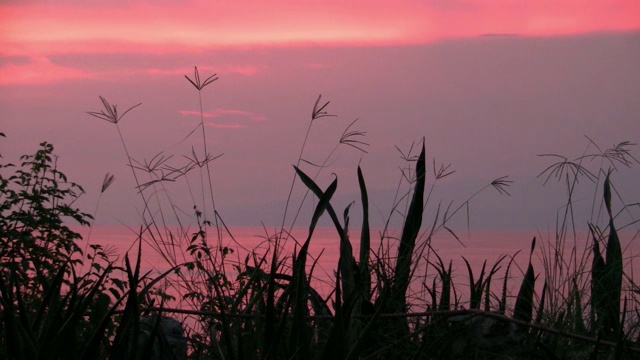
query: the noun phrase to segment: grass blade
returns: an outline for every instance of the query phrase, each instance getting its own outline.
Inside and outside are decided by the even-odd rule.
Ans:
[[[613,219],[610,219],[609,226],[609,235],[606,252],[606,266],[605,270],[606,282],[605,280],[606,292],[608,295],[605,327],[606,331],[618,332],[620,325],[620,310],[623,272],[623,267],[622,254],[618,235],[614,225]]]
[[[309,227],[307,239],[299,251],[293,265],[293,277],[292,281],[293,291],[292,297],[293,307],[293,323],[291,336],[290,340],[291,348],[295,350],[298,358],[309,358],[309,333],[308,324],[306,324],[306,315],[308,315],[307,301],[309,294],[306,272],[306,261],[309,244],[319,219],[329,205],[330,200],[337,188],[337,177],[329,186],[319,199],[318,203],[313,214]],[[297,168],[295,169],[300,173],[303,173]]]
[[[361,167],[358,165],[357,173],[362,205],[362,221],[360,246],[359,263],[359,273],[362,284],[363,298],[368,300],[371,292],[371,280],[369,270],[368,268],[369,264],[370,240],[369,215],[369,203],[367,190]]]
[[[606,264],[601,254],[595,226],[590,224],[593,240],[593,253],[591,273],[591,303],[592,331],[598,330],[601,327],[605,317],[607,297],[606,286]]]
[[[422,223],[424,194],[425,186],[425,147],[423,139],[422,149],[416,164],[416,180],[413,195],[405,221],[398,250],[398,256],[394,273],[394,280],[392,285],[390,306],[396,307],[391,311],[398,312],[406,311],[406,292],[409,285],[413,251],[415,247],[415,243]]]
[[[531,260],[534,249],[535,248],[536,238],[534,237],[532,241],[531,250],[529,260],[529,264],[519,291],[518,294],[514,310],[514,319],[529,322],[532,320],[533,302],[535,279],[534,269]]]

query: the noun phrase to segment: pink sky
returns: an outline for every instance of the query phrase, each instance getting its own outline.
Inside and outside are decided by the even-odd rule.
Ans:
[[[285,1],[184,1],[115,1],[77,5],[75,1],[5,1],[0,7],[0,105],[5,159],[33,151],[39,141],[52,141],[61,156],[61,168],[88,190],[82,204],[90,211],[98,199],[97,189],[106,171],[118,176],[108,200],[102,200],[100,223],[135,220],[137,203],[121,208],[132,196],[132,185],[115,129],[84,112],[99,109],[99,94],[123,108],[142,102],[121,124],[126,137],[131,140],[134,159],[149,158],[161,150],[178,158],[191,149],[180,141],[199,121],[197,94],[184,78],[196,64],[205,76],[215,73],[221,78],[203,92],[204,118],[214,154],[225,153],[215,164],[220,204],[232,223],[258,225],[260,220],[277,222],[288,188],[313,103],[320,92],[331,103],[329,111],[340,116],[316,125],[309,146],[309,161],[321,161],[350,122],[359,117],[356,129],[367,132],[368,155],[347,149],[330,160],[334,167],[318,180],[325,186],[333,171],[340,177],[339,198],[345,205],[356,198],[355,166],[361,162],[381,213],[386,213],[399,176],[400,161],[395,146],[405,149],[425,135],[429,157],[452,165],[458,172],[443,184],[441,200],[459,202],[496,177],[510,174],[516,182],[510,199],[489,193],[477,200],[478,226],[552,228],[558,206],[553,189],[540,190],[540,181],[534,178],[548,163],[534,155],[551,151],[580,156],[586,145],[585,134],[605,147],[627,140],[638,143],[640,104],[640,4],[636,1],[511,1],[449,0],[427,1]],[[638,171],[630,171],[620,185],[637,183]]]
[[[487,34],[516,34],[528,36],[553,36],[605,31],[631,31],[640,28],[640,4],[632,0],[603,1],[595,0],[577,0],[565,1],[541,0],[526,2],[511,0],[482,1],[478,0],[398,1],[289,1],[275,3],[262,1],[222,2],[200,1],[182,1],[179,6],[170,1],[124,1],[78,4],[74,1],[10,1],[0,6],[0,44],[4,56],[27,57],[30,61],[19,64],[5,64],[1,69],[0,78],[3,83],[21,83],[90,78],[105,75],[80,69],[57,66],[48,59],[50,55],[73,54],[141,53],[145,54],[196,53],[209,49],[255,47],[326,46],[367,46],[419,44],[445,39],[471,37]]]

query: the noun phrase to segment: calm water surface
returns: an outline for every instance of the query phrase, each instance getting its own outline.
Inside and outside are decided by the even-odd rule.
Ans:
[[[540,274],[537,286],[541,291],[545,259],[554,259],[554,235],[535,231],[474,231],[470,233],[459,234],[461,243],[444,231],[431,239],[431,247],[440,257],[446,266],[452,261],[454,282],[463,301],[468,301],[468,273],[463,257],[469,261],[476,280],[485,261],[489,270],[500,257],[505,257],[493,283],[496,290],[500,289],[508,262],[515,254],[515,260],[509,273],[508,294],[517,295],[522,276],[528,264],[531,241],[537,235],[537,245],[532,260],[536,274]],[[339,257],[339,243],[335,228],[321,228],[316,230],[310,244],[308,265],[318,260],[314,270],[315,281],[311,284],[323,295],[328,297],[335,282],[334,274]],[[242,262],[252,249],[258,255],[263,255],[270,244],[267,238],[275,233],[275,229],[267,229],[252,227],[230,228],[233,237],[223,233],[222,245],[234,250],[227,258],[230,264]],[[128,250],[134,255],[137,251],[137,229],[129,229],[123,226],[103,226],[93,228],[89,241],[111,248],[121,259]],[[437,257],[425,249],[415,273],[416,280],[412,284],[411,297],[425,299],[427,294],[424,290],[423,284],[431,285],[436,272],[432,266],[427,266],[428,261],[435,262]],[[634,233],[624,232],[620,234],[625,262],[625,271],[635,279],[640,279],[640,273],[635,258],[639,253],[638,240],[633,237]],[[142,266],[144,270],[165,270],[170,267],[167,262],[150,244],[157,244],[148,236],[143,236]],[[585,244],[592,244],[588,233],[582,232],[576,238],[578,263],[587,264],[585,271],[590,269],[590,249]],[[283,255],[289,257],[287,264],[291,264],[291,254],[306,239],[307,229],[294,229],[284,246]],[[575,264],[569,262],[574,240],[571,236],[566,240],[564,256],[555,258],[573,269],[577,268]],[[382,243],[383,247],[388,247],[392,256],[397,244],[400,230],[390,230],[388,236],[392,239]],[[190,260],[189,256],[175,247],[167,246],[169,253],[181,262]],[[379,231],[372,231],[371,247],[375,252],[381,244]],[[350,236],[355,257],[358,258],[359,234],[352,232]],[[180,248],[185,249],[194,230],[189,230]],[[217,245],[218,241],[213,229],[210,241]],[[235,275],[234,270],[230,270],[230,275]],[[584,257],[585,247],[588,256]],[[422,238],[421,245],[426,241]]]

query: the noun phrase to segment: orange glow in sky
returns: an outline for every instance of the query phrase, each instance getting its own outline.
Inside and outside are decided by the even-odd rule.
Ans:
[[[488,34],[516,34],[526,36],[553,36],[605,31],[626,31],[640,29],[640,3],[632,0],[601,1],[597,0],[543,1],[493,0],[415,2],[379,1],[279,1],[277,5],[266,1],[216,2],[193,0],[170,6],[154,5],[150,2],[119,2],[97,5],[68,2],[22,4],[18,2],[0,6],[0,47],[3,57],[20,57],[30,59],[17,64],[11,61],[0,64],[0,83],[42,83],[65,79],[76,79],[96,76],[50,63],[47,56],[62,54],[144,53],[149,54],[188,53],[215,48],[289,46],[347,46],[419,44],[442,39],[472,37]]]
[[[192,0],[181,2],[179,6],[157,5],[144,2],[128,2],[78,6],[73,2],[37,2],[26,5],[16,2],[0,7],[0,47],[4,57],[27,57],[29,62],[0,64],[0,83],[28,83],[87,78],[94,75],[52,64],[46,56],[61,54],[149,53],[158,54],[196,52],[215,48],[293,46],[350,46],[418,44],[450,38],[472,37],[488,34],[516,34],[524,36],[553,36],[605,31],[626,31],[640,29],[640,2],[629,0],[602,1],[594,0],[573,0],[567,1],[541,0],[526,2],[512,0],[468,1],[397,2],[388,0],[372,1],[281,1],[276,5],[264,1],[218,2]]]
[[[121,6],[89,5],[76,6],[69,3],[44,3],[40,5],[7,5],[0,7],[1,36],[0,43],[5,54],[17,55],[36,52],[108,52],[113,50],[146,51],[150,47],[158,51],[170,51],[174,47],[196,49],[200,47],[233,46],[275,46],[299,44],[341,45],[422,43],[442,38],[476,36],[489,33],[529,35],[555,35],[602,31],[620,31],[640,29],[640,3],[632,0],[601,1],[597,0],[579,0],[561,1],[541,0],[525,2],[512,0],[470,1],[397,2],[384,0],[347,2],[339,1],[281,1],[276,5],[263,1],[219,2],[199,1],[181,2],[179,6],[158,6],[145,3],[122,2]],[[102,48],[91,45],[100,44]]]

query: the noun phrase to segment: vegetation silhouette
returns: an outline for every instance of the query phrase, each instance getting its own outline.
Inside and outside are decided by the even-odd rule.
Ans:
[[[353,129],[357,119],[347,125],[336,145],[319,165],[305,158],[312,126],[323,118],[335,116],[328,112],[329,102],[317,97],[293,173],[280,228],[271,234],[266,230],[263,246],[246,250],[236,239],[216,206],[213,178],[215,156],[208,152],[201,92],[219,78],[214,74],[202,81],[196,66],[193,78],[185,77],[197,90],[202,121],[184,137],[189,140],[201,127],[203,147],[179,158],[160,153],[139,162],[131,156],[118,123],[140,103],[119,114],[117,106],[100,97],[104,110],[87,112],[92,116],[114,124],[144,208],[133,251],[119,265],[112,250],[84,240],[66,224],[71,220],[88,227],[94,218],[72,206],[85,191],[58,170],[52,144],[43,142],[36,154],[22,156],[20,165],[0,164],[0,325],[0,357],[14,359],[53,358],[147,359],[160,330],[157,322],[147,340],[138,341],[142,316],[176,316],[187,326],[188,354],[166,352],[168,358],[211,359],[371,359],[395,357],[411,359],[452,358],[486,359],[498,356],[496,347],[474,334],[487,323],[498,327],[504,356],[539,358],[635,358],[640,352],[639,288],[626,268],[618,231],[634,223],[618,226],[618,216],[629,208],[611,182],[618,166],[630,167],[638,163],[626,141],[604,151],[588,138],[598,152],[584,154],[574,160],[555,154],[541,155],[559,160],[539,173],[545,184],[555,178],[566,183],[567,201],[558,220],[555,241],[532,240],[527,271],[514,276],[521,282],[517,295],[511,296],[508,291],[516,255],[500,257],[488,270],[486,260],[477,274],[465,257],[469,293],[455,280],[451,259],[447,265],[431,245],[435,235],[443,231],[460,240],[449,224],[454,217],[465,215],[469,224],[469,203],[488,188],[508,196],[509,178],[504,176],[492,180],[459,205],[438,203],[433,213],[426,211],[437,183],[455,172],[448,165],[432,163],[432,172],[427,166],[424,138],[401,154],[405,162],[392,208],[376,242],[369,222],[370,202],[365,169],[356,166],[362,219],[357,253],[350,237],[350,215],[355,202],[337,210],[331,202],[339,186],[336,175],[326,187],[319,184],[336,151],[366,152],[365,132]],[[320,254],[309,253],[321,217],[330,217],[339,253],[329,296],[317,288],[321,281],[315,272]],[[575,191],[583,178],[595,183],[591,214],[606,213],[607,220],[587,222],[590,238],[581,250],[573,211]],[[193,198],[192,210],[180,209],[165,184],[183,181]],[[143,242],[164,259],[166,267],[162,271],[142,270]],[[305,206],[313,207],[303,242],[293,232]],[[399,236],[392,236],[392,218],[403,221]],[[115,179],[107,173],[101,187],[101,197]],[[300,200],[293,196],[293,187],[302,185],[306,191]],[[535,269],[532,258],[538,250],[544,269]],[[595,171],[588,168],[596,160],[601,160]],[[536,280],[545,280],[539,295]],[[294,217],[287,217],[297,200]],[[316,199],[311,205],[308,193]],[[572,235],[573,246],[566,245]]]

